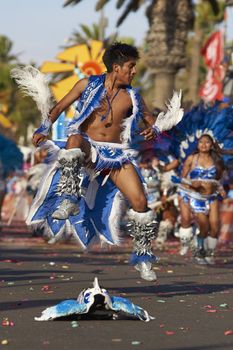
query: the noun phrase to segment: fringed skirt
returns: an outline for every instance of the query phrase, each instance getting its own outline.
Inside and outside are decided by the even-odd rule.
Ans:
[[[57,187],[60,177],[60,169],[56,160],[50,165],[48,170],[41,182],[39,189],[31,207],[27,221],[28,225],[43,227],[45,235],[51,244],[59,241],[63,241],[71,238],[79,242],[84,249],[97,238],[110,244],[119,244],[121,240],[121,229],[120,225],[123,217],[126,211],[126,200],[112,181],[108,177],[106,180],[106,173],[109,173],[112,169],[116,169],[131,161],[131,157],[122,145],[109,143],[97,142],[88,139],[91,144],[91,162],[93,163],[94,175],[90,177],[90,172],[84,176],[82,185],[84,196],[76,200],[80,210],[79,214],[72,216],[65,220],[59,220],[51,218],[53,213],[61,203],[63,199],[57,192]]]
[[[203,213],[207,215],[208,215],[210,207],[210,204],[218,198],[217,192],[211,195],[203,195],[197,192],[193,191],[192,191],[181,186],[179,186],[177,191],[182,200],[186,203],[190,205],[191,210],[195,213]]]

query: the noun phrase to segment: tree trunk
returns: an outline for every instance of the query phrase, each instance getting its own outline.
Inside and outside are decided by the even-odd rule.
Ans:
[[[193,6],[191,0],[155,0],[152,4],[149,18],[150,26],[147,36],[147,50],[145,54],[145,59],[148,66],[155,75],[155,97],[153,103],[160,108],[164,108],[164,103],[171,98],[174,87],[175,80],[175,76],[179,69],[185,67],[186,63],[186,46],[188,34],[193,17]]]
[[[189,88],[188,99],[191,100],[194,104],[197,103],[198,99],[199,76],[200,60],[200,52],[203,34],[197,23],[197,25],[195,25],[195,33],[193,39],[193,43],[191,53],[191,61],[189,75],[189,82],[188,84]]]
[[[155,85],[153,102],[153,106],[162,109],[162,110],[166,109],[166,103],[171,97],[173,93],[175,82],[175,73],[170,73],[160,72],[162,73],[157,73],[155,76]]]

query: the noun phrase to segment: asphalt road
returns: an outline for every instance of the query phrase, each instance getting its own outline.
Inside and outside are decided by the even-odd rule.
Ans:
[[[0,278],[0,349],[29,350],[29,349],[68,350],[76,349],[85,350],[146,349],[169,350],[212,350],[233,349],[233,260],[232,247],[223,247],[218,250],[217,266],[211,267],[196,266],[189,257],[184,258],[177,255],[177,242],[169,242],[167,252],[159,253],[160,260],[155,267],[159,282],[153,283],[140,280],[138,272],[127,264],[131,247],[129,243],[122,247],[109,250],[96,248],[90,252],[84,254],[74,245],[49,246],[38,238],[31,238],[29,234],[14,235],[14,229],[1,237]],[[120,320],[92,319],[78,320],[73,318],[60,321],[36,322],[33,317],[41,315],[42,310],[65,299],[75,299],[81,290],[92,285],[95,275],[99,280],[100,284],[113,295],[125,296],[148,311],[156,319],[147,323],[137,320],[118,319]]]

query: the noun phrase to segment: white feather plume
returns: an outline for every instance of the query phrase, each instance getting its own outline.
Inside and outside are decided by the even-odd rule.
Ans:
[[[42,122],[48,119],[48,114],[52,107],[53,103],[52,95],[51,94],[46,76],[33,66],[28,65],[24,67],[18,67],[11,70],[11,77],[14,78],[20,89],[25,95],[31,96],[36,103],[38,108],[41,113],[42,117]]]
[[[183,108],[181,108],[181,101],[182,93],[180,89],[180,92],[174,92],[172,97],[170,101],[167,105],[167,112],[161,112],[157,117],[156,121],[154,125],[160,130],[160,132],[167,130],[169,130],[174,126],[179,123],[182,118],[184,113]]]

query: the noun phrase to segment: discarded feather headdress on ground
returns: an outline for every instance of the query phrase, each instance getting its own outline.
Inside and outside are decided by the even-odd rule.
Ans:
[[[95,277],[93,285],[93,288],[88,288],[83,290],[78,296],[77,300],[66,300],[54,306],[45,309],[42,313],[40,317],[35,317],[35,321],[45,321],[52,320],[73,315],[77,315],[92,314],[99,310],[108,312],[110,311],[127,316],[127,317],[136,318],[141,320],[147,322],[155,318],[150,316],[147,311],[139,306],[134,304],[128,299],[120,297],[114,296],[110,296],[107,290],[100,287],[98,283],[98,279]]]

